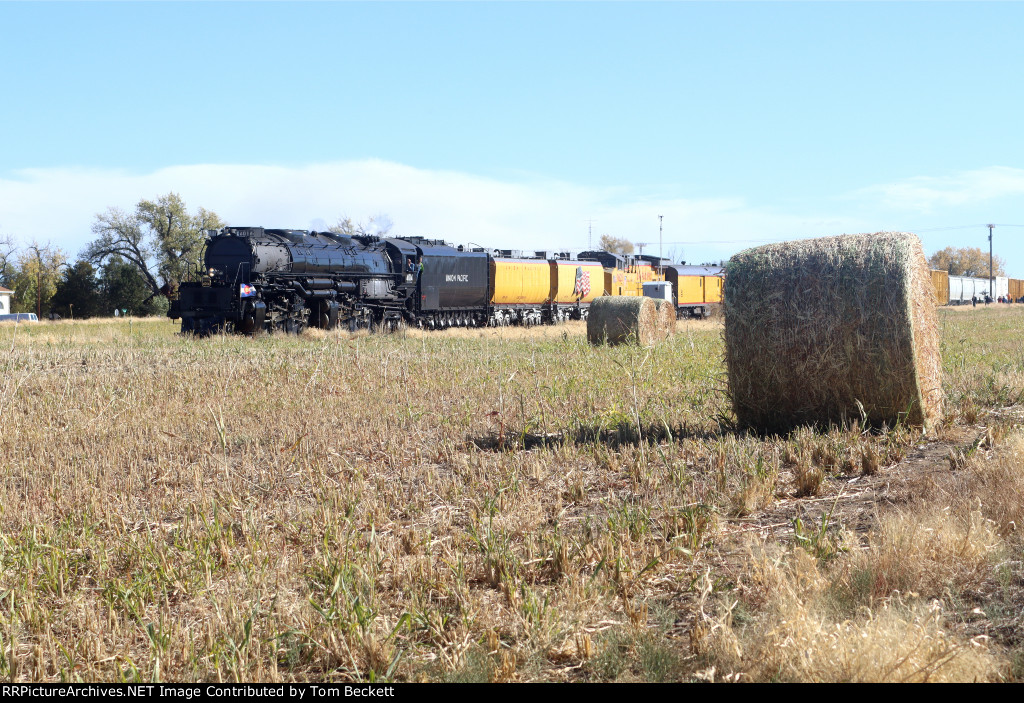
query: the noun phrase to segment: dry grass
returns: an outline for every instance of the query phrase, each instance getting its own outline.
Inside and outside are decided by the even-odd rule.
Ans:
[[[726,680],[762,680],[816,682],[943,682],[984,681],[999,676],[1000,664],[982,638],[968,641],[950,632],[941,601],[923,602],[913,598],[910,604],[893,598],[845,617],[837,617],[828,599],[829,580],[819,565],[805,552],[797,552],[784,561],[755,556],[750,588],[765,590],[767,603],[759,617],[744,626],[736,626],[727,607],[723,619],[715,625],[707,639],[705,657],[715,665],[709,671]]]
[[[975,454],[960,475],[942,482],[927,474],[910,477],[912,499],[907,506],[885,511],[860,546],[855,535],[846,534],[842,542],[853,547],[846,553],[820,551],[813,539],[804,541],[808,548],[786,551],[754,545],[740,581],[739,598],[723,598],[716,617],[705,617],[702,657],[722,679],[818,681],[977,681],[1020,676],[1020,654],[1015,648],[1021,628],[1020,606],[1024,596],[1011,573],[1020,579],[1020,541],[1015,526],[1022,510],[1024,435],[1014,433],[989,454]],[[992,646],[993,633],[1011,634],[1009,652]],[[739,609],[746,615],[738,622],[734,615]]]
[[[423,338],[436,340],[455,339],[518,340],[530,342],[541,340],[558,339],[568,336],[581,336],[586,334],[586,321],[568,321],[560,324],[529,327],[515,326],[476,328],[454,328],[432,331],[410,328],[399,333],[399,335],[418,339]],[[315,333],[320,330],[310,330]]]
[[[880,507],[869,531],[849,533],[839,512],[758,529],[761,514],[794,505],[828,505],[850,480],[887,482],[921,438],[903,428],[868,434],[855,427],[766,438],[735,433],[722,391],[721,324],[682,320],[675,336],[651,349],[589,346],[580,323],[534,330],[498,329],[376,335],[315,332],[296,337],[188,339],[164,321],[69,322],[0,329],[0,347],[7,349],[0,392],[5,421],[0,451],[0,677],[15,680],[660,681],[711,678],[827,680],[950,680],[1015,678],[1021,607],[1019,444],[1009,419],[1024,385],[1018,345],[1002,337],[1024,327],[1024,313],[996,313],[945,320],[946,393],[993,428],[990,441],[960,443],[965,469],[915,486],[904,502]],[[979,433],[958,414],[941,431]],[[797,475],[813,468],[820,478],[811,492]],[[745,547],[750,534],[765,534],[764,547]]]

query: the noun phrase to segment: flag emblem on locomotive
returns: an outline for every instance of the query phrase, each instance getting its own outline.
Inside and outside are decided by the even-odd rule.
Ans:
[[[577,267],[573,295],[575,296],[584,297],[589,294],[591,285],[589,271],[584,271],[583,267]]]

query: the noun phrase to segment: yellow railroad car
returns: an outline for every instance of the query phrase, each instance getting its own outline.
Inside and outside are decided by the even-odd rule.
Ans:
[[[622,291],[619,295],[632,296],[643,296],[642,286],[643,282],[639,273],[636,269],[631,267],[623,272],[623,283],[621,287]]]
[[[681,264],[663,266],[665,280],[673,284],[673,294],[675,298],[677,315],[681,317],[689,315],[699,317],[707,316],[713,308],[721,303],[723,286],[723,271],[721,267],[713,266],[697,266]]]
[[[675,293],[677,297],[678,305],[687,305],[700,304],[704,303],[704,277],[700,276],[679,276],[677,286]]]
[[[946,271],[933,269],[930,272],[933,285],[935,289],[936,297],[936,303],[939,305],[945,305],[949,303],[949,273]]]
[[[551,296],[551,275],[549,261],[542,259],[510,259],[492,258],[490,266],[491,289],[493,293],[492,300],[493,305],[543,305]]]
[[[555,305],[588,304],[595,298],[603,294],[605,285],[605,272],[597,261],[553,260],[548,262],[550,267],[550,299]],[[581,296],[581,289],[587,292]]]
[[[627,280],[627,272],[621,269],[605,269],[605,294],[618,296],[627,295],[636,295],[635,290],[635,281],[632,283]]]
[[[633,268],[638,277],[642,287],[642,283],[656,280],[656,274],[650,262],[644,261],[637,261]]]
[[[715,276],[704,276],[704,288],[705,302],[713,304],[716,303],[721,303],[724,280],[721,276]]]

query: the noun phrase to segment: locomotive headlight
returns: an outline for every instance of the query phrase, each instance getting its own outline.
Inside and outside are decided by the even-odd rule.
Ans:
[[[217,271],[216,269],[211,267],[208,271],[209,276],[213,277],[216,275]]]

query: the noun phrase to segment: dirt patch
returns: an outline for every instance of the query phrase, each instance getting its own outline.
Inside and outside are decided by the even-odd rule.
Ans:
[[[965,426],[946,431],[941,440],[923,441],[910,450],[902,460],[887,466],[881,466],[874,475],[830,476],[823,481],[818,495],[811,497],[796,497],[791,490],[765,510],[745,517],[727,519],[724,531],[727,536],[734,537],[757,532],[761,537],[783,541],[792,541],[798,520],[807,525],[819,526],[826,519],[831,529],[846,529],[863,537],[877,521],[879,508],[903,504],[919,493],[922,482],[949,482],[956,476],[951,468],[950,453],[971,445],[988,430],[982,426]],[[782,486],[791,486],[794,482],[792,472],[783,472],[780,476]]]

